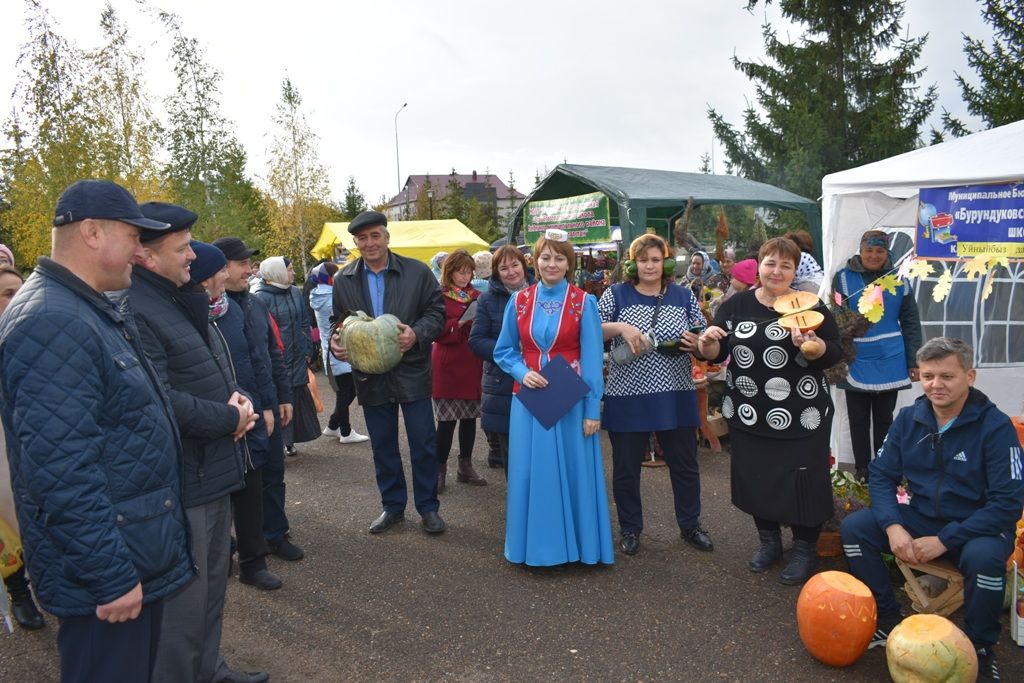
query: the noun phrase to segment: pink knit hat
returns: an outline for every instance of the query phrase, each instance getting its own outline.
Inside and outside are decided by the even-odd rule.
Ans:
[[[738,262],[734,265],[730,276],[749,286],[753,286],[756,280],[758,265],[756,259],[747,259]]]
[[[11,266],[15,266],[15,259],[13,254],[10,248],[3,244],[0,244],[0,255],[6,256],[7,260]]]

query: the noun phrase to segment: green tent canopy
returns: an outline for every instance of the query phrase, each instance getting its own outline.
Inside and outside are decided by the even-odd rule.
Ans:
[[[773,186],[735,176],[617,167],[559,164],[519,206],[510,218],[509,235],[511,240],[522,231],[522,214],[529,201],[556,199],[600,191],[609,197],[613,216],[617,215],[624,245],[648,230],[649,225],[664,235],[671,221],[683,214],[688,200],[691,196],[695,205],[749,205],[775,209],[797,210],[804,213],[820,259],[821,222],[820,211],[816,202]]]

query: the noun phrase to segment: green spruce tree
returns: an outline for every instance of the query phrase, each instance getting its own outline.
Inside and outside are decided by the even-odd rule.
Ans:
[[[358,187],[354,176],[349,176],[345,194],[340,210],[343,220],[348,221],[367,209],[366,199]]]
[[[977,74],[978,84],[970,83],[962,74],[956,73],[956,79],[969,113],[981,119],[988,129],[1024,119],[1024,5],[1018,0],[986,0],[982,14],[994,33],[990,46],[980,39],[964,36],[964,49],[969,65]],[[955,136],[960,136],[970,132],[963,122],[944,110],[942,118],[944,130]]]
[[[440,200],[440,212],[437,211],[438,202],[435,196],[435,218],[457,219],[465,224],[468,217],[468,204],[464,196],[464,190],[458,179],[455,169],[453,168],[446,185],[444,197]]]
[[[783,16],[804,27],[804,33],[796,43],[781,42],[771,24],[762,26],[767,60],[746,62],[734,57],[734,66],[754,81],[759,107],[749,105],[744,113],[742,129],[732,126],[712,107],[708,112],[715,134],[726,150],[728,170],[748,178],[781,187],[806,197],[818,197],[822,176],[912,150],[920,144],[920,129],[933,108],[934,85],[919,97],[917,83],[924,70],[914,68],[927,38],[900,37],[904,3],[893,0],[778,0]],[[804,219],[792,211],[782,220],[799,228]],[[748,0],[748,9],[754,9],[758,0]]]

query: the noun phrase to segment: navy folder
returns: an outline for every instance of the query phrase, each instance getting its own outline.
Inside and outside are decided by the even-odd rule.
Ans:
[[[589,393],[590,388],[562,356],[555,355],[541,370],[540,374],[548,380],[548,386],[538,389],[521,386],[517,397],[545,429],[549,429],[555,424],[574,406]]]

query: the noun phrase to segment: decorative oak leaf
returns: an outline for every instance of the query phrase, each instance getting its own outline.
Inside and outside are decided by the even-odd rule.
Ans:
[[[987,264],[992,255],[983,254],[974,257],[965,263],[964,267],[968,280],[972,280],[976,277],[984,274],[989,269]]]
[[[876,290],[880,292],[879,288],[874,285],[869,285],[863,289],[860,299],[858,301],[858,311],[863,315],[867,315],[868,311],[878,302],[874,299],[874,294]]]
[[[949,294],[952,284],[952,271],[947,269],[940,276],[933,290],[932,295],[933,301],[938,302],[942,302]]]
[[[989,271],[993,270],[997,266],[1001,266],[1009,271],[1009,262],[1008,257],[1004,256],[993,256],[988,260],[987,267]]]
[[[987,275],[985,279],[982,295],[982,299],[987,300],[991,294],[993,290],[994,286],[994,270],[990,270]]]
[[[873,283],[881,290],[885,290],[894,295],[896,294],[897,289],[901,284],[896,275],[888,274],[876,279]]]
[[[874,304],[864,315],[865,318],[872,323],[876,323],[880,321],[884,314],[884,307],[880,304]]]
[[[907,279],[910,275],[910,269],[915,260],[907,258],[903,260],[900,265],[897,271],[896,276],[901,279]]]
[[[910,269],[909,273],[911,278],[919,277],[923,277],[931,274],[935,271],[933,267],[927,260],[921,259],[915,259]]]

